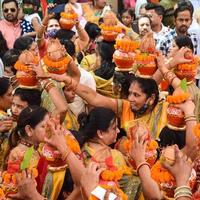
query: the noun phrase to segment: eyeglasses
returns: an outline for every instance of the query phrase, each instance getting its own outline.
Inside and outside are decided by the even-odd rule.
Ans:
[[[8,13],[9,11],[9,10],[13,13],[17,11],[16,10],[15,8],[9,8],[11,9],[4,9],[3,11],[4,13]]]

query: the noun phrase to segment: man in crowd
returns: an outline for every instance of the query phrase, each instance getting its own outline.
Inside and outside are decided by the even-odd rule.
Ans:
[[[21,30],[20,22],[18,19],[18,14],[19,10],[17,1],[15,0],[4,0],[2,4],[2,8],[4,19],[3,18],[0,22],[0,30],[2,33],[7,43],[7,45],[9,49],[13,48],[13,45],[16,39],[21,36],[22,28]]]
[[[197,36],[196,34],[191,32],[189,34],[188,30],[192,22],[192,18],[193,12],[189,6],[182,5],[177,7],[174,12],[174,21],[175,29],[174,29],[170,31],[165,35],[163,37],[159,45],[159,48],[165,56],[169,53],[170,48],[172,45],[174,38],[178,35],[188,35],[191,39],[193,43],[194,50],[194,54],[197,54],[197,46],[198,48]]]
[[[167,27],[162,24],[162,21],[164,13],[164,8],[160,5],[152,3],[147,3],[146,7],[145,5],[146,13],[150,18],[151,20],[151,27],[154,35],[154,39],[155,39],[157,44],[159,44],[160,40],[162,37],[163,36],[170,31],[170,28]]]

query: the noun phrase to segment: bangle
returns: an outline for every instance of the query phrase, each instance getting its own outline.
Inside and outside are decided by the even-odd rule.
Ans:
[[[148,162],[147,164],[146,160],[145,162],[143,162],[137,166],[137,170],[136,168],[137,174],[139,174],[139,171],[141,167],[145,166],[145,165],[149,167],[150,170],[150,166]]]
[[[175,192],[174,196],[175,200],[181,197],[187,197],[191,198],[192,196],[191,188],[187,186],[179,186],[181,187],[177,187],[174,192]]]
[[[165,80],[169,82],[169,84],[172,84],[173,80],[177,77],[176,76],[173,72],[169,71],[167,71],[163,76]]]
[[[70,150],[67,150],[65,154],[62,156],[62,160],[65,161],[66,161],[68,157],[71,152]]]
[[[196,121],[196,118],[188,118],[190,119],[186,119],[185,122],[192,121]]]
[[[197,117],[194,115],[187,115],[189,116],[185,116],[184,119],[187,119],[192,117],[195,118]]]
[[[45,88],[44,88],[47,93],[54,87],[55,87],[54,83],[52,82],[50,82],[46,84]]]

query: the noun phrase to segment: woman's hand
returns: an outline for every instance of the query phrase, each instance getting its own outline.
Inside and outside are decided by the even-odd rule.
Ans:
[[[172,58],[172,60],[170,62],[170,66],[174,67],[178,65],[178,64],[189,63],[192,61],[190,59],[186,59],[185,56],[185,55],[188,51],[192,51],[186,47],[182,47],[182,48],[178,50]]]
[[[167,163],[163,163],[163,166],[175,177],[177,186],[179,186],[188,185],[188,181],[191,175],[192,167],[192,163],[190,159],[180,151],[178,147],[175,144],[175,162],[172,166]]]
[[[0,121],[0,133],[3,133],[9,131],[13,126],[13,121],[11,117],[7,117],[9,118],[6,118]]]
[[[184,112],[185,116],[194,115],[195,106],[194,102],[190,99],[189,99],[184,102],[180,104],[175,104],[174,106],[179,108]]]
[[[144,135],[139,139],[138,140],[138,135],[136,134],[134,139],[131,151],[130,150],[130,155],[134,160],[136,164],[136,166],[137,166],[143,162],[145,162],[145,156],[146,146],[148,142],[146,139],[146,135]]]
[[[105,169],[101,168],[99,169],[97,164],[93,162],[91,162],[83,173],[81,177],[80,183],[85,195],[86,195],[88,199],[91,193],[95,188],[96,187],[98,186],[100,178],[100,176],[101,172]]]
[[[15,199],[20,199],[37,200],[43,200],[44,198],[38,192],[36,188],[36,182],[32,174],[33,173],[29,173],[28,170],[24,170],[24,172],[23,170],[20,176],[20,174],[16,174],[17,186],[18,192],[16,194],[12,194],[8,195],[9,198],[14,200]]]

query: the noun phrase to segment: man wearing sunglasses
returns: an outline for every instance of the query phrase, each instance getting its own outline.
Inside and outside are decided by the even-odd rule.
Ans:
[[[9,49],[13,48],[13,45],[16,39],[21,36],[22,28],[21,30],[20,22],[17,17],[18,17],[19,7],[18,9],[18,4],[16,0],[4,0],[2,4],[2,8],[4,19],[3,18],[0,22],[0,30],[2,33],[4,37],[7,42],[7,45]]]

